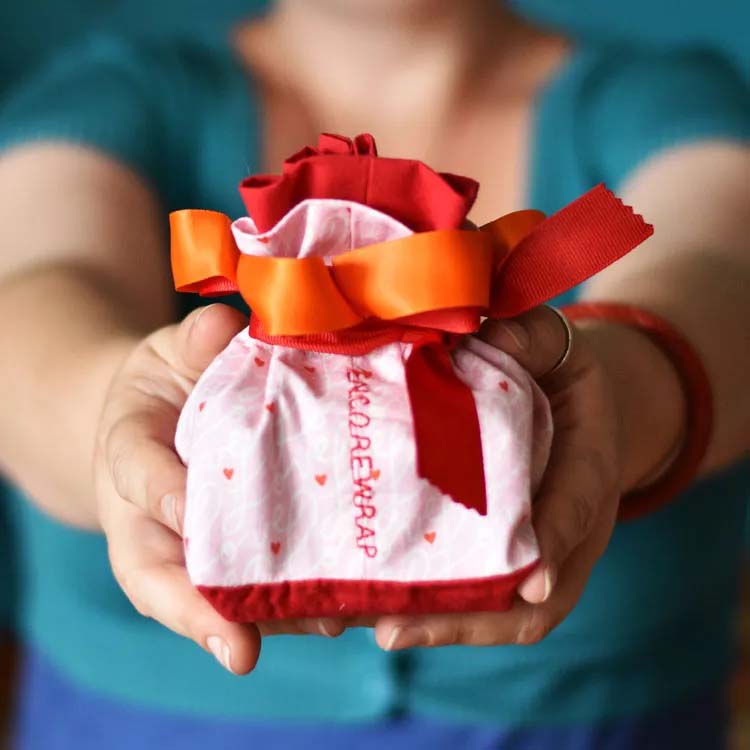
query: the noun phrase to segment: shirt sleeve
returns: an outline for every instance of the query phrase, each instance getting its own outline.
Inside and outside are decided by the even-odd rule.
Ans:
[[[51,64],[13,91],[0,110],[0,150],[35,141],[61,141],[84,146],[103,152],[135,170],[162,194],[168,192],[169,162],[179,157],[179,143],[170,132],[169,108],[174,106],[174,92],[180,88],[169,80],[168,60],[146,47],[114,38],[92,38],[79,47],[68,49],[56,57]]]
[[[684,144],[705,140],[747,141],[750,137],[750,102],[748,86],[729,63],[711,53],[684,52],[640,57],[612,56],[595,70],[582,94],[579,149],[586,161],[586,169],[595,182],[604,181],[615,191],[633,171],[658,152]]]

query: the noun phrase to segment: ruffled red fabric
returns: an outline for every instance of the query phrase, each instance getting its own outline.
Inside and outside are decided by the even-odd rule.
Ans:
[[[260,232],[269,231],[296,205],[307,198],[324,198],[350,200],[372,207],[400,221],[415,232],[461,228],[476,198],[479,186],[473,179],[446,173],[437,173],[420,161],[378,157],[374,139],[370,134],[361,134],[352,139],[339,135],[321,134],[317,148],[307,146],[283,162],[282,175],[259,175],[249,177],[242,181],[239,189],[247,210]]]

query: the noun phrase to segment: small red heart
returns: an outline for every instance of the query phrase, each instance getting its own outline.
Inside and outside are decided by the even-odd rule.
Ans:
[[[279,541],[275,541],[270,543],[271,550],[274,555],[278,555],[278,554],[280,550],[281,544]]]
[[[270,239],[271,238],[265,237],[256,237],[257,241],[263,244],[265,244],[269,243]]]
[[[362,373],[365,378],[371,378],[373,374],[372,371],[366,370],[361,370]]]
[[[436,536],[436,532],[432,531],[433,532],[428,532],[424,533],[423,537],[428,543],[433,544],[435,540]]]
[[[319,474],[315,475],[315,481],[321,486],[325,485],[327,480],[327,475],[325,474]]]
[[[315,367],[311,366],[304,366],[304,368],[307,372],[312,373],[314,373],[316,369]]]
[[[203,402],[199,403],[198,410],[199,408],[199,412],[201,412],[204,410],[206,403],[204,400]]]
[[[509,386],[508,382],[504,380],[499,383],[499,386],[503,391],[508,392],[509,388]]]
[[[234,474],[234,469],[232,468],[223,468],[223,473],[226,478],[226,479],[231,480]]]
[[[265,365],[265,361],[259,357],[255,357],[254,360],[255,364],[259,367],[261,367]]]
[[[373,469],[371,472],[371,477],[376,480],[380,478],[381,472],[379,469]]]
[[[266,410],[271,413],[275,413],[275,409],[276,409],[275,403],[271,402],[271,403],[265,405]]]

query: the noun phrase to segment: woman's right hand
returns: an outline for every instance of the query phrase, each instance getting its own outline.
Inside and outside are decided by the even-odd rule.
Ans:
[[[185,508],[186,470],[174,450],[174,435],[180,411],[201,373],[247,323],[241,313],[218,303],[192,312],[182,323],[160,329],[136,345],[114,377],[107,396],[98,429],[95,459],[95,478],[99,517],[108,542],[110,561],[116,579],[138,612],[189,638],[213,654],[225,668],[238,675],[250,672],[259,657],[261,635],[276,633],[313,633],[336,637],[345,629],[341,621],[316,619],[246,625],[225,621],[188,581],[181,535]]]

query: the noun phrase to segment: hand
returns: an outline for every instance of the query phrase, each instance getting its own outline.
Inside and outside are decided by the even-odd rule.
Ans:
[[[512,321],[487,321],[477,335],[511,355],[537,379],[551,402],[555,432],[550,461],[533,508],[533,522],[540,547],[541,563],[521,585],[516,603],[506,612],[441,615],[381,617],[375,626],[378,645],[389,650],[416,646],[522,644],[532,644],[541,640],[571,611],[581,595],[593,567],[607,546],[617,515],[621,483],[620,420],[613,391],[605,370],[583,331],[575,330],[570,355],[564,365],[549,375],[565,348],[566,331],[554,311],[542,306]]]
[[[173,449],[176,424],[184,402],[203,371],[247,323],[240,313],[224,305],[213,305],[193,312],[181,323],[158,330],[136,346],[112,381],[98,429],[95,463],[95,480],[100,521],[107,539],[111,564],[116,579],[137,610],[213,653],[223,666],[235,674],[244,674],[253,668],[260,653],[260,635],[275,633],[313,633],[334,636],[344,631],[342,622],[316,619],[269,623],[260,626],[232,623],[223,619],[191,584],[186,571],[181,533],[184,519],[186,470]]]

